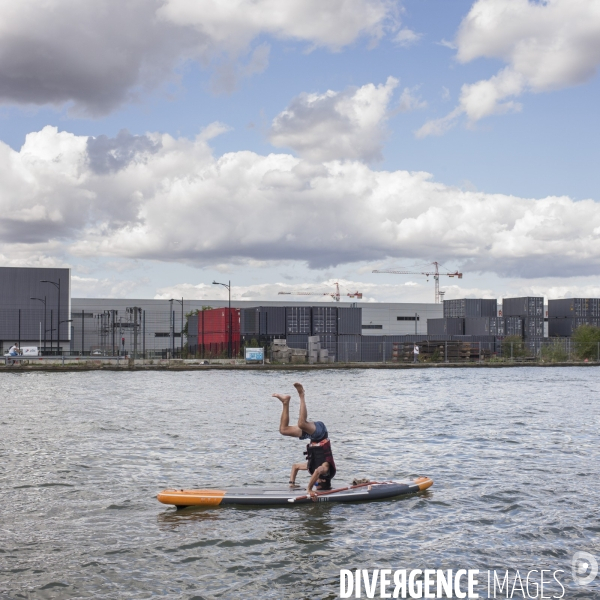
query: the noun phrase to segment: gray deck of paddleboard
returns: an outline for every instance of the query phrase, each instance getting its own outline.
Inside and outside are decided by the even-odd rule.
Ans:
[[[289,501],[307,493],[304,488],[292,489],[272,486],[274,487],[251,487],[229,488],[224,490],[226,493],[220,504],[261,505],[289,505],[311,503],[311,499],[298,500],[293,503]],[[371,501],[415,493],[419,491],[419,486],[411,482],[395,482],[379,485],[372,485],[370,491],[367,486],[318,496],[316,501],[333,503]]]

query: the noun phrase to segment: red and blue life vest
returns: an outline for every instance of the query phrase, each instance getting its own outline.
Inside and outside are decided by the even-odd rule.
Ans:
[[[336,475],[336,468],[331,449],[329,438],[316,443],[314,442],[307,444],[307,451],[304,453],[307,457],[307,465],[309,473],[313,474],[317,468],[321,466],[326,461],[329,465],[329,474],[322,476],[323,479],[330,480]]]

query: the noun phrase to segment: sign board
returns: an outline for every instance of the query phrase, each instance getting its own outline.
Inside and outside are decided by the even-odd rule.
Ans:
[[[38,356],[38,348],[36,347],[23,347],[21,348],[22,352],[22,356]]]
[[[258,361],[263,362],[264,358],[264,348],[245,348],[245,361]]]

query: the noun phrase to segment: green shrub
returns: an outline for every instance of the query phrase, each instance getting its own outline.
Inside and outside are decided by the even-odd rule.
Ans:
[[[600,328],[589,325],[580,325],[574,332],[572,337],[574,352],[579,359],[598,359],[598,345],[600,342]]]
[[[431,357],[431,362],[439,362],[443,361],[443,356],[441,351],[439,347],[436,347],[436,348]]]
[[[520,336],[514,335],[514,336],[506,336],[502,342],[502,356],[510,360],[511,356],[514,358],[526,357],[531,355],[530,351],[525,345],[522,338]],[[511,352],[511,346],[512,348],[512,355]]]
[[[566,362],[569,357],[568,353],[565,348],[565,343],[564,339],[555,339],[547,343],[542,345],[541,352],[541,356],[544,361],[551,362]]]

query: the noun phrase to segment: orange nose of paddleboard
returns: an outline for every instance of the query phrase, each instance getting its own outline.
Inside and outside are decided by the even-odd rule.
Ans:
[[[184,490],[169,489],[161,491],[156,498],[162,503],[178,506],[195,506],[199,505],[216,506],[220,504],[226,492],[222,490]]]
[[[415,480],[415,482],[418,486],[421,491],[425,490],[432,486],[434,481],[430,478],[426,477],[420,477]]]

